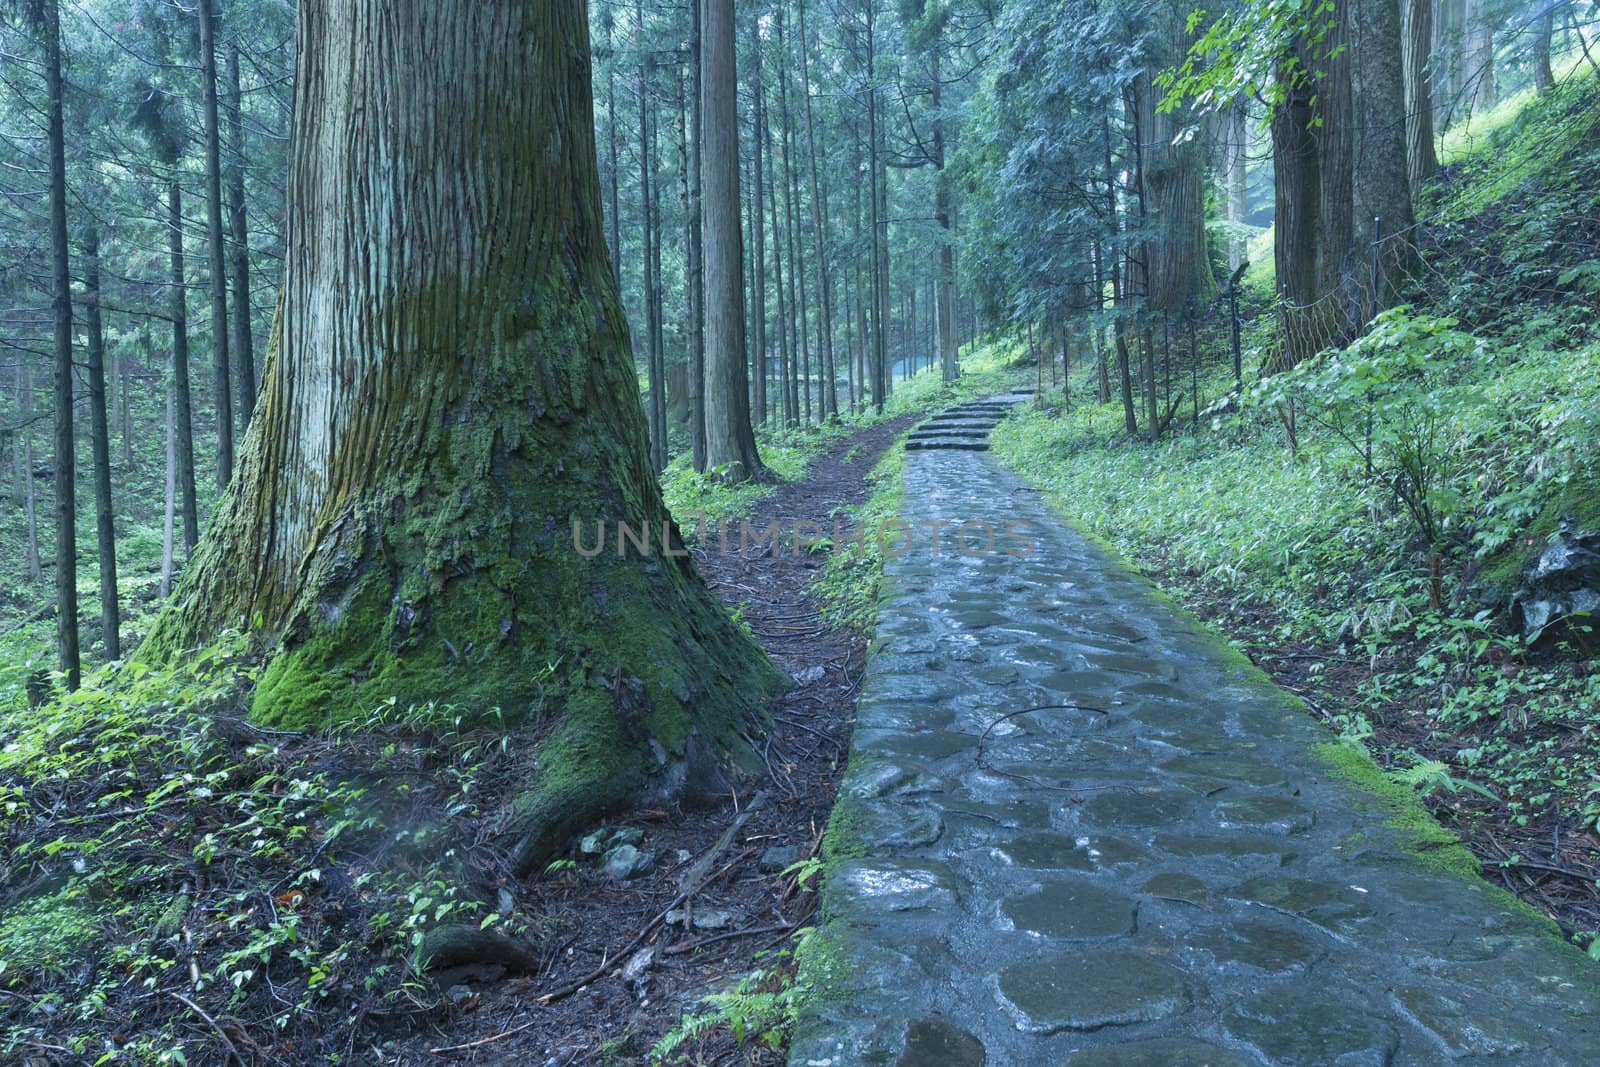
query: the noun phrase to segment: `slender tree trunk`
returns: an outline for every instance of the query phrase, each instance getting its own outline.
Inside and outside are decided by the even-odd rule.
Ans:
[[[689,187],[686,251],[690,307],[688,336],[690,396],[690,435],[696,470],[705,469],[706,446],[704,305],[705,301],[702,241],[703,211],[703,191],[699,146],[702,134],[700,49],[701,51],[700,0],[688,0],[691,11],[690,64],[692,91],[690,95],[687,174]]]
[[[652,137],[648,88],[653,70],[653,56],[643,55],[639,68],[637,97],[639,118],[638,149],[640,164],[640,198],[644,259],[641,265],[642,286],[646,317],[646,332],[644,350],[647,374],[647,421],[652,467],[659,472],[667,465],[667,446],[663,399],[666,387],[657,362],[660,329],[656,288],[659,254],[655,246],[656,232],[654,185],[656,181],[652,152]],[[636,32],[642,34],[644,23],[643,0],[636,2]]]
[[[94,484],[103,644],[106,660],[121,658],[119,600],[110,455],[110,435],[107,408],[104,337],[100,306],[100,271],[98,230],[91,221],[84,230],[85,317],[87,330],[86,373],[89,388],[93,475]]]
[[[1414,205],[1419,200],[1423,187],[1437,171],[1438,165],[1435,145],[1433,87],[1429,66],[1434,34],[1434,0],[1403,0],[1403,46],[1408,180]]]
[[[1497,16],[1492,5],[1484,0],[1465,0],[1465,23],[1466,73],[1471,100],[1472,113],[1476,114],[1494,107],[1497,99],[1497,88],[1494,52],[1494,20]]]
[[[766,265],[765,255],[764,190],[765,145],[764,94],[759,26],[752,25],[752,71],[753,189],[750,226],[753,246],[753,327],[756,369],[754,386],[756,424],[765,425],[769,418],[768,401],[769,360],[767,332]]]
[[[122,453],[122,468],[125,475],[131,474],[135,466],[132,442],[133,436],[130,391],[132,387],[132,377],[129,367],[130,359],[125,355],[117,360],[120,383],[118,391],[118,429]],[[142,350],[147,358],[150,351],[149,329],[148,323],[141,327],[140,334]]]
[[[170,278],[168,300],[172,331],[172,381],[177,437],[177,476],[181,497],[181,516],[186,557],[193,555],[199,539],[199,530],[192,420],[192,397],[189,370],[187,304],[181,186],[175,173],[168,182],[168,219]]]
[[[707,466],[725,470],[732,480],[765,477],[750,422],[746,365],[740,218],[736,34],[733,0],[701,0],[701,116],[701,174],[704,185],[703,256],[706,297],[706,364],[705,385]]]
[[[788,99],[789,73],[789,54],[785,39],[783,18],[781,8],[775,22],[780,63],[778,72],[781,134],[783,147],[787,242],[791,254],[790,273],[800,360],[796,368],[796,385],[802,420],[809,425],[813,420],[810,335],[806,315],[810,305],[806,287],[798,167],[795,161],[797,142]]]
[[[1467,0],[1436,0],[1435,38],[1431,69],[1433,74],[1435,91],[1436,125],[1440,130],[1447,130],[1461,115],[1470,114],[1470,103],[1464,99],[1464,89],[1467,83],[1466,68],[1467,64],[1465,22]]]
[[[668,378],[665,356],[664,286],[662,269],[663,217],[661,206],[661,181],[658,176],[650,182],[650,211],[648,216],[651,232],[647,293],[653,304],[653,332],[650,345],[653,379],[660,387],[651,391],[654,421],[658,429],[656,462],[658,470],[664,470],[670,460],[670,429],[667,417],[668,395]],[[660,147],[659,116],[653,113],[648,121],[649,141],[646,157],[647,164],[653,173],[660,174]],[[653,79],[655,68],[652,58],[650,70]]]
[[[785,289],[783,264],[786,228],[778,211],[777,189],[778,183],[778,168],[772,143],[769,117],[763,103],[762,112],[762,128],[758,135],[765,142],[768,171],[767,191],[772,233],[773,282],[777,299],[777,327],[779,354],[777,383],[780,397],[779,412],[783,426],[793,425],[796,418],[790,388],[792,353],[790,346],[789,312],[790,302]]]
[[[165,417],[164,422],[165,454],[164,503],[162,534],[162,550],[160,567],[159,596],[163,601],[171,596],[175,566],[175,530],[178,505],[178,456],[175,388],[172,371],[169,367],[165,392]]]
[[[1113,308],[1114,347],[1117,355],[1120,391],[1124,416],[1125,431],[1132,437],[1138,436],[1138,419],[1133,397],[1129,349],[1127,342],[1126,307],[1128,303],[1127,280],[1122,269],[1122,254],[1115,244],[1102,250],[1102,255],[1110,261]],[[1122,227],[1122,213],[1119,209],[1116,184],[1117,170],[1114,163],[1109,119],[1102,118],[1102,136],[1106,170],[1107,217],[1119,232]]]
[[[42,581],[43,575],[38,525],[38,505],[35,473],[36,467],[32,428],[28,426],[21,430],[22,436],[17,455],[20,493],[24,501],[27,530],[26,555],[30,579],[35,582]],[[31,370],[24,365],[20,370],[19,392],[26,396],[26,404],[19,404],[19,411],[24,417],[32,416],[35,400]]]
[[[511,5],[404,0],[351,0],[335,5],[301,4],[282,309],[240,468],[172,610],[163,615],[140,655],[168,659],[226,626],[255,618],[275,644],[251,699],[257,719],[303,729],[364,715],[381,700],[450,702],[463,716],[560,717],[552,735],[529,760],[541,769],[504,815],[512,869],[527,874],[583,827],[640,798],[722,786],[719,760],[776,676],[700,583],[685,553],[664,551],[654,537],[673,533],[652,472],[621,305],[607,257],[593,126],[585,5],[576,0]],[[582,550],[595,524],[652,532],[648,558]]]
[[[825,191],[819,181],[815,126],[809,70],[809,57],[813,41],[807,29],[805,0],[796,0],[799,24],[802,89],[808,151],[808,169],[813,211],[814,255],[817,271],[820,323],[818,343],[820,367],[823,383],[821,402],[823,419],[837,419],[838,412],[836,384],[837,380],[831,285],[826,246],[826,233],[829,215]]]
[[[246,150],[243,134],[241,107],[240,57],[237,42],[232,42],[227,49],[226,72],[228,84],[225,106],[232,150],[227,170],[227,190],[232,262],[231,276],[233,320],[233,379],[236,393],[235,412],[242,433],[247,428],[253,414],[257,383],[256,378],[250,285],[250,249],[247,222],[243,162]]]
[[[1247,203],[1249,132],[1248,110],[1245,103],[1241,101],[1227,111],[1228,142],[1227,173],[1227,218],[1239,230],[1228,241],[1228,260],[1230,270],[1236,270],[1246,259],[1248,241],[1242,236],[1247,220],[1248,208]]]
[[[52,265],[51,302],[53,322],[54,396],[54,432],[53,483],[55,502],[55,576],[59,665],[69,689],[77,689],[80,679],[80,663],[76,581],[76,465],[73,414],[73,332],[66,199],[67,195],[59,16],[56,0],[40,4],[47,97],[47,131],[49,166],[49,221]]]
[[[882,220],[880,214],[880,152],[875,30],[876,26],[875,0],[868,0],[865,23],[865,71],[868,117],[869,223],[870,228],[872,347],[869,359],[873,405],[881,413],[887,396],[886,365],[887,294],[883,293],[884,277],[881,267]]]
[[[234,453],[230,350],[228,326],[226,260],[222,212],[219,116],[215,46],[215,16],[211,0],[200,0],[197,4],[201,66],[202,109],[204,125],[205,176],[213,367],[217,441],[216,480],[220,489],[225,489],[232,475],[234,464]]]

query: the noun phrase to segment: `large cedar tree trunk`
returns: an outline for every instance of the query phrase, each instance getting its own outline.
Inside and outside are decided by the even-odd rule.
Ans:
[[[455,703],[466,716],[499,708],[512,720],[557,714],[560,723],[539,753],[539,772],[509,818],[517,866],[528,870],[587,820],[646,795],[706,786],[775,673],[702,587],[690,563],[659,544],[669,519],[653,477],[622,307],[605,247],[592,120],[587,26],[582,0],[486,4],[466,0],[343,0],[301,5],[283,295],[258,402],[233,483],[171,609],[148,640],[144,655],[167,658],[231,625],[255,626],[272,648],[251,706],[259,721],[305,728],[359,715],[387,698]],[[650,557],[618,552],[617,522],[648,531]],[[597,521],[606,527],[605,551],[585,556],[595,546]]]

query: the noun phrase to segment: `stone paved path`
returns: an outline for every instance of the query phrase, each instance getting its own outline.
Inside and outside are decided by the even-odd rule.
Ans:
[[[820,952],[836,996],[808,1007],[791,1048],[790,1065],[1148,1065],[1600,1065],[1597,969],[1508,896],[1416,857],[1373,796],[1335,775],[1321,750],[1330,737],[1266,679],[1137,577],[1068,527],[993,457],[967,447],[927,447],[906,456],[903,520],[985,520],[1000,533],[995,552],[963,557],[948,526],[934,558],[923,528],[911,552],[892,562],[832,843],[853,855],[834,868],[824,891]],[[1007,523],[1028,522],[1034,550],[1024,558],[1004,553]]]

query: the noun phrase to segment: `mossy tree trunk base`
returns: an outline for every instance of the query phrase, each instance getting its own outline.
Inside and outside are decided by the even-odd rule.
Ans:
[[[269,655],[250,705],[258,722],[302,730],[361,720],[381,705],[450,704],[468,721],[518,723],[560,716],[527,794],[508,821],[521,867],[531,867],[557,840],[597,816],[650,792],[681,792],[729,751],[778,674],[708,593],[679,547],[650,465],[624,318],[601,232],[583,4],[497,5],[352,0],[301,7],[284,291],[260,395],[238,471],[176,599],[142,650],[145,660],[170,659],[234,626],[258,632]],[[575,531],[649,530],[650,552],[581,552]]]

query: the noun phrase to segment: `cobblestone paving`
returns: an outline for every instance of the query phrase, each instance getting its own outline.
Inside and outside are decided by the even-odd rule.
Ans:
[[[791,1048],[790,1065],[1080,1065],[1084,1067],[1281,1065],[1600,1064],[1597,969],[1546,924],[1482,881],[1452,874],[1408,851],[1376,798],[1334,775],[1319,748],[1331,738],[1261,674],[1047,509],[1029,488],[965,437],[907,455],[902,517],[915,528],[912,549],[891,563],[836,824],[850,854],[834,867],[824,890],[820,955],[834,987],[806,1009]],[[969,557],[957,548],[958,524],[975,519],[997,531],[996,549]],[[1025,522],[1032,552],[1004,531]],[[984,547],[983,527],[964,531],[970,551]],[[943,521],[938,556],[924,522]]]

